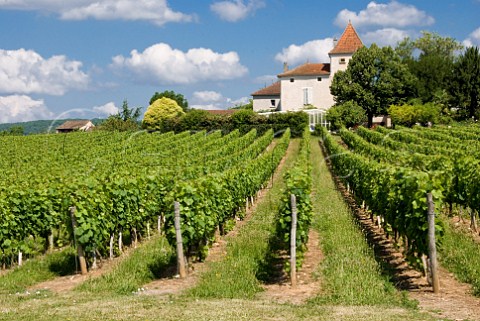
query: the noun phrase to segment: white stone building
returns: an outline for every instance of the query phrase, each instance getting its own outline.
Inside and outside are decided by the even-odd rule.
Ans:
[[[287,111],[294,111],[314,109],[324,111],[331,107],[334,103],[333,97],[330,92],[330,86],[334,75],[337,71],[346,69],[349,61],[353,55],[363,44],[353,26],[349,23],[339,40],[333,44],[333,48],[329,53],[330,63],[306,63],[290,70],[285,63],[283,73],[279,74],[277,82],[256,92],[252,93],[253,101],[253,110],[258,112]]]

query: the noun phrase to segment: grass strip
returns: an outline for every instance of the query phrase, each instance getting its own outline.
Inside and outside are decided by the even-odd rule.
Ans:
[[[364,235],[358,227],[348,206],[343,199],[342,195],[336,190],[331,174],[328,169],[317,139],[312,139],[311,158],[313,166],[312,173],[312,201],[314,213],[314,227],[318,230],[320,237],[320,243],[324,256],[320,269],[322,280],[323,292],[312,302],[326,304],[369,305],[412,305],[405,295],[399,292],[395,288],[382,273],[379,263],[375,259],[373,250],[368,245]]]
[[[238,235],[228,238],[227,255],[223,260],[209,263],[207,270],[201,276],[198,285],[189,291],[189,295],[194,297],[215,298],[254,298],[255,294],[263,290],[257,276],[262,273],[261,268],[266,266],[265,262],[269,248],[269,240],[275,231],[274,219],[279,210],[282,193],[284,188],[283,175],[293,164],[299,150],[299,139],[291,140],[291,146],[287,152],[285,163],[273,182],[272,187],[264,198],[258,203],[255,211],[249,221],[240,229]]]
[[[56,252],[28,260],[20,267],[16,267],[11,271],[0,277],[0,293],[7,293],[24,292],[29,287],[41,282],[49,280],[59,276],[67,275],[75,273],[75,257],[74,248],[68,247],[60,251]]]
[[[445,223],[444,237],[443,235],[442,242],[439,247],[439,259],[441,263],[445,268],[454,273],[457,278],[461,281],[471,284],[473,293],[476,296],[480,296],[480,244],[473,239],[472,236],[467,234],[467,232],[455,229],[447,221],[447,219],[444,219]]]
[[[165,269],[170,266],[175,258],[175,254],[165,238],[157,235],[150,240],[146,241],[119,260],[117,264],[107,273],[95,278],[91,278],[79,285],[76,289],[77,290],[95,293],[106,293],[129,294],[135,292],[145,284],[155,279],[159,278]]]

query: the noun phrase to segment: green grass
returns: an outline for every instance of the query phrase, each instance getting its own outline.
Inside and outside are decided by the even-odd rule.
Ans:
[[[91,278],[86,281],[76,288],[76,290],[97,293],[107,293],[128,294],[136,291],[145,284],[161,276],[167,267],[171,266],[175,257],[172,249],[165,238],[157,235],[150,240],[139,245],[137,249],[133,249],[121,259],[118,262],[110,271],[97,278]]]
[[[262,300],[219,299],[215,300],[148,296],[102,295],[96,294],[80,295],[76,292],[62,295],[31,295],[27,297],[0,297],[0,320],[12,321],[17,320],[51,321],[62,320],[126,320],[130,321],[137,320],[188,321],[211,320],[247,320],[252,321],[275,320],[309,320],[327,321],[334,320],[357,321],[370,321],[437,320],[424,314],[420,314],[416,311],[399,308],[377,307],[365,306],[361,307],[355,306],[350,307],[322,305],[307,305],[297,306],[285,304],[279,304]]]
[[[45,255],[32,259],[28,260],[20,267],[16,267],[11,271],[0,277],[0,293],[8,293],[23,292],[29,287],[34,285],[34,284],[52,279],[58,276],[67,275],[75,273],[75,254],[73,249],[69,247],[60,251]]]
[[[258,203],[255,212],[245,226],[242,227],[236,236],[228,239],[227,254],[223,260],[216,262],[211,262],[207,271],[203,273],[197,286],[190,290],[189,294],[194,297],[221,298],[252,298],[263,289],[257,275],[262,274],[262,268],[267,265],[265,263],[269,249],[269,242],[275,230],[274,220],[279,210],[281,196],[284,185],[282,177],[288,168],[292,166],[298,152],[299,140],[292,140],[292,148],[287,155],[286,162],[268,194],[262,201]]]
[[[469,235],[464,231],[454,229],[449,222],[445,222],[445,233],[439,248],[439,259],[441,263],[445,268],[454,273],[457,278],[462,281],[472,285],[473,294],[480,297],[480,244],[474,241],[471,235]]]
[[[364,235],[355,223],[351,212],[341,195],[336,189],[326,164],[317,140],[312,139],[312,148],[311,157],[313,164],[313,188],[312,203],[314,207],[314,226],[319,232],[322,251],[325,257],[320,268],[322,279],[323,293],[312,301],[316,303],[331,304],[364,305],[401,305],[406,303],[405,295],[400,294],[382,273],[381,269],[374,256],[374,251],[368,245]]]

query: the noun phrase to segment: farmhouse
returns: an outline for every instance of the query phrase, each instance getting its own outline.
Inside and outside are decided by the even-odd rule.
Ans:
[[[69,120],[64,123],[58,127],[56,128],[56,132],[59,133],[66,133],[76,131],[91,131],[95,125],[89,120]]]
[[[278,75],[278,81],[269,86],[252,93],[254,111],[261,112],[312,110],[317,110],[324,111],[331,107],[334,103],[333,97],[330,92],[330,86],[335,73],[340,70],[345,70],[349,61],[355,52],[364,45],[353,26],[349,23],[338,41],[334,41],[333,48],[329,53],[330,63],[306,63],[290,70],[287,63],[284,64],[284,69],[282,73]]]

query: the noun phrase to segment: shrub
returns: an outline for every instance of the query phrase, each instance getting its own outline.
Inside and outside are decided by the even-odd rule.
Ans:
[[[156,100],[150,105],[145,113],[143,123],[143,127],[147,129],[156,130],[163,130],[168,121],[174,118],[177,118],[185,114],[181,107],[177,103],[177,102],[169,98],[163,97]]]
[[[448,120],[441,116],[441,106],[430,103],[425,104],[415,104],[393,105],[387,110],[390,115],[394,124],[402,125],[411,127],[417,123],[423,124],[424,125],[430,122],[433,124],[441,122],[445,122]]]
[[[348,101],[342,104],[334,106],[327,111],[326,118],[331,124],[331,129],[334,130],[340,129],[342,127],[352,127],[360,124],[367,121],[367,116],[363,108],[359,106],[356,102],[352,101]]]

